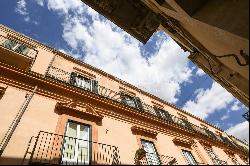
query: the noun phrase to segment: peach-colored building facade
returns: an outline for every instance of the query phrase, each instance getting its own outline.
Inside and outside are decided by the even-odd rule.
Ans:
[[[0,25],[0,133],[0,164],[122,164],[248,164],[249,148],[247,144],[227,134],[220,129],[181,109],[108,74],[103,71],[75,59],[26,36],[16,32],[4,26]]]

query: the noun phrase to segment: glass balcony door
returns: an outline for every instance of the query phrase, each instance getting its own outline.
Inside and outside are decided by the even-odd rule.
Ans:
[[[142,144],[143,147],[146,152],[146,156],[148,164],[149,165],[160,165],[161,163],[158,156],[155,148],[153,143],[145,140],[141,140]]]
[[[90,80],[83,77],[79,75],[77,75],[79,76],[75,78],[76,80],[76,86],[80,87],[84,89],[91,90],[91,81]]]
[[[188,162],[188,165],[197,165],[197,163],[191,152],[186,150],[182,150],[183,155]]]
[[[89,126],[80,124],[73,122],[68,122],[67,124],[66,133],[65,135],[62,156],[62,164],[68,165],[69,164],[74,164],[82,165],[89,164],[90,162],[90,151],[89,134],[90,130]]]
[[[70,83],[74,85],[83,89],[91,91],[92,89],[92,80],[89,79],[84,77],[77,73],[73,72],[72,71],[70,78]]]

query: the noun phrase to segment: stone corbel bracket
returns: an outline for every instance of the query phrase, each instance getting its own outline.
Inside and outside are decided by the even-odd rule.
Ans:
[[[188,138],[184,137],[186,138],[179,137],[175,137],[172,141],[176,144],[184,145],[189,146],[190,146],[190,147],[194,145],[195,143],[193,139]]]
[[[132,126],[131,129],[132,133],[136,135],[140,135],[150,137],[155,139],[158,133],[152,130],[137,126]]]
[[[98,112],[89,104],[77,102],[73,102],[63,103],[59,102],[56,104],[56,108],[55,110],[60,114],[73,114],[73,116],[75,116],[84,117],[93,120],[91,121],[101,122],[104,116]]]

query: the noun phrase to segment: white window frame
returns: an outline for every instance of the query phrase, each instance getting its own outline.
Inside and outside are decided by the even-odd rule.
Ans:
[[[66,133],[65,131],[65,136],[67,136],[68,128],[69,128],[69,124],[70,122],[72,123],[76,123],[77,125],[77,129],[76,133],[77,133],[75,146],[74,151],[75,156],[74,157],[73,159],[69,159],[65,157],[64,158],[62,154],[62,164],[62,165],[70,163],[75,164],[81,165],[85,164],[86,165],[90,164],[90,142],[89,144],[90,136],[90,126],[86,125],[71,121],[68,121],[67,124]],[[88,141],[87,147],[88,149],[88,160],[83,162],[76,161],[78,160],[79,151],[78,146],[80,142],[81,144],[81,141],[84,142],[84,141]],[[88,140],[81,140],[83,138],[80,138],[80,129],[81,125],[87,126],[88,128]],[[63,149],[62,153],[63,155],[64,153],[64,148],[66,144],[66,141],[63,145]]]
[[[154,143],[151,141],[146,140],[142,139],[141,138],[141,143],[143,148],[147,153],[146,154],[146,158],[149,165],[160,165],[161,163],[160,158],[156,150]],[[152,161],[151,158],[153,158],[148,156],[148,152],[146,151],[144,147],[143,142],[146,142],[152,144],[153,149],[153,153],[151,154],[155,155],[152,157],[156,160],[154,161]]]

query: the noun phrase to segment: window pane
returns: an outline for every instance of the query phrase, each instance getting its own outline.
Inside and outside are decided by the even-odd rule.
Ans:
[[[76,83],[75,81],[76,84],[75,85],[79,87],[82,87],[82,80],[80,76],[77,76],[76,79]]]
[[[63,157],[69,159],[74,159],[75,149],[76,143],[76,139],[75,139],[77,136],[77,124],[72,122],[68,122],[68,127],[66,133],[65,142],[64,146],[64,150]]]
[[[62,164],[77,164],[75,163],[82,164],[89,164],[90,145],[89,142],[89,126],[84,125],[72,122],[68,122],[68,124],[65,136],[65,141],[63,151]]]
[[[84,88],[88,89],[89,91],[91,88],[91,81],[90,80],[85,78],[84,81]]]
[[[80,125],[80,133],[78,149],[78,161],[80,161],[82,163],[88,163],[89,161],[89,127],[84,125]]]
[[[6,41],[2,44],[2,45],[7,48],[10,49],[14,48],[17,44],[17,42],[13,40],[8,40]]]
[[[153,143],[148,141],[143,140],[141,141],[144,149],[147,153],[146,154],[147,161],[149,165],[159,165],[160,163],[160,162],[159,158],[157,154]]]
[[[161,117],[165,119],[166,117],[163,110],[159,110]]]
[[[133,97],[127,95],[123,95],[122,97],[122,101],[123,103],[128,105],[132,107],[136,107],[136,105]]]
[[[15,50],[16,52],[26,55],[28,53],[29,49],[27,46],[22,44],[23,45],[18,46]]]
[[[82,76],[78,75],[77,77],[76,75],[75,81],[76,79],[75,85],[84,89],[92,90],[91,89],[91,80],[88,79]]]
[[[98,81],[94,80],[91,81],[92,85],[92,90],[94,93],[98,93]]]
[[[190,151],[182,150],[184,156],[188,162],[189,165],[197,165],[197,164],[191,152]]]

